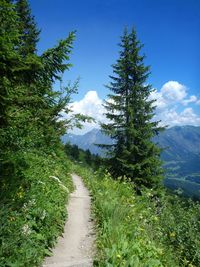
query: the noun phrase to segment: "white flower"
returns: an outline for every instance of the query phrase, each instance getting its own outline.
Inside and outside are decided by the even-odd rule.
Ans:
[[[30,235],[31,234],[31,230],[28,224],[25,224],[22,228],[22,233],[25,235]]]
[[[22,209],[25,213],[28,209],[28,203],[24,203]]]
[[[46,210],[43,210],[41,217],[41,220],[44,220],[46,216],[47,212],[46,214]]]
[[[59,185],[67,192],[69,192],[68,188],[62,183],[58,177],[54,176],[50,176],[49,178],[51,178],[58,182]]]
[[[44,182],[39,180],[38,183],[39,184],[45,185],[45,183]]]
[[[55,180],[60,183],[61,183],[60,179],[58,177],[54,176],[51,176],[49,177]]]
[[[34,206],[36,204],[36,200],[34,199],[30,200],[29,199],[28,205],[30,206]]]

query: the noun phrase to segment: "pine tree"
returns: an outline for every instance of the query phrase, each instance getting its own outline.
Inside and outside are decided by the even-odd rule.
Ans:
[[[149,75],[149,66],[144,66],[144,55],[140,55],[142,44],[137,39],[136,33],[134,29],[129,33],[126,28],[119,44],[121,49],[117,63],[112,66],[114,75],[110,76],[111,82],[107,87],[114,93],[108,95],[108,100],[105,104],[107,118],[111,121],[106,124],[102,124],[102,130],[114,140],[114,144],[110,146],[105,146],[109,152],[109,162],[110,171],[114,177],[123,176],[128,177],[138,185],[143,185],[150,187],[160,182],[162,170],[161,171],[160,150],[152,141],[153,136],[157,134],[162,129],[158,127],[158,122],[153,121],[154,112],[155,106],[153,106],[154,100],[148,100],[153,88],[146,82]]]
[[[76,160],[77,161],[79,161],[80,152],[78,146],[76,145],[72,145],[71,152],[71,154],[72,158]]]
[[[92,155],[89,149],[88,148],[85,152],[85,162],[89,165],[91,166],[92,164]]]
[[[29,54],[34,54],[36,51],[36,47],[37,43],[39,40],[39,36],[40,32],[37,28],[34,18],[31,14],[31,10],[27,1],[28,0],[17,0],[16,5],[16,9],[18,16],[19,31],[20,35],[20,40],[19,51],[21,55],[26,56]]]
[[[66,39],[60,41],[57,46],[44,52],[40,57],[35,53],[35,45],[33,45],[34,49],[29,49],[28,43],[22,42],[20,21],[22,20],[20,16],[23,12],[17,12],[16,4],[6,0],[0,0],[0,20],[1,24],[0,47],[0,71],[1,75],[0,80],[0,142],[1,148],[0,157],[0,161],[7,161],[11,154],[13,155],[12,151],[20,151],[32,148],[42,148],[55,150],[55,146],[60,146],[60,136],[66,131],[66,127],[70,127],[73,120],[80,124],[79,118],[85,120],[85,116],[82,117],[77,115],[73,118],[65,120],[59,120],[61,111],[69,112],[70,95],[77,91],[77,84],[74,86],[66,86],[63,93],[53,89],[53,84],[56,79],[60,80],[63,72],[68,69],[72,64],[67,64],[69,60],[69,55],[72,49],[72,44],[75,36],[73,31]],[[33,35],[31,31],[27,31],[27,35],[31,36],[30,40],[33,40],[32,44],[36,44],[37,34]],[[28,4],[26,1],[18,1],[17,4],[22,3]]]
[[[1,24],[0,31],[0,128],[7,126],[7,114],[6,116],[8,105],[9,107],[9,102],[10,98],[9,93],[12,89],[14,80],[16,79],[16,70],[19,65],[20,59],[19,54],[15,51],[15,47],[19,44],[19,33],[17,27],[17,17],[12,4],[8,1],[4,0],[0,0],[0,26]]]

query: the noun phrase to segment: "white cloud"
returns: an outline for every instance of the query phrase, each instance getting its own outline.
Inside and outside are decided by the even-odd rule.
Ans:
[[[194,95],[191,96],[187,99],[185,99],[182,101],[183,105],[187,105],[191,103],[196,103],[197,105],[199,101],[200,102],[200,100],[198,100],[196,96]]]
[[[187,90],[186,86],[183,85],[176,81],[169,81],[163,85],[160,92],[161,92],[162,96],[166,101],[171,103],[172,102],[178,102],[184,99],[187,95]]]
[[[195,102],[197,99],[194,100],[193,96],[189,99],[186,100],[185,97],[187,97],[187,87],[184,85],[183,85],[176,81],[169,81],[163,85],[160,91],[156,90],[151,94],[150,99],[154,99],[156,100],[155,104],[159,110],[165,109],[170,106],[171,106],[177,103],[184,103],[184,105],[187,105],[188,103]]]
[[[165,110],[161,113],[156,113],[155,120],[161,120],[161,125],[175,126],[187,125],[200,126],[200,116],[199,116],[196,114],[194,112],[192,108],[185,108],[183,111],[179,112],[174,108],[170,109],[167,109]]]
[[[175,126],[176,125],[200,125],[200,116],[196,114],[191,106],[195,104],[200,105],[200,100],[194,95],[189,96],[189,89],[184,85],[176,81],[169,81],[163,85],[160,91],[156,90],[151,94],[150,99],[155,99],[156,111],[155,120],[161,120],[163,125]],[[104,115],[105,109],[102,104],[103,104],[103,100],[99,98],[97,92],[93,90],[94,91],[88,91],[82,100],[72,103],[72,109],[74,113],[81,113],[85,115],[91,116],[96,119],[96,122],[90,123],[92,124],[86,123],[84,125],[84,130],[79,130],[75,129],[73,132],[82,134],[94,128],[99,128],[99,122],[106,122],[107,120]]]
[[[168,105],[161,92],[159,92],[156,90],[152,92],[149,98],[151,100],[155,100],[155,101],[154,105],[158,108],[157,109],[161,110],[166,108],[167,106]]]
[[[82,134],[92,129],[93,128],[99,128],[99,121],[101,122],[105,122],[106,120],[105,116],[103,114],[105,113],[105,109],[103,106],[103,100],[99,98],[99,97],[96,91],[88,91],[82,100],[72,103],[71,107],[73,111],[73,113],[79,113],[93,117],[96,121],[97,122],[88,123],[84,123],[84,128],[83,130],[75,129],[74,133],[82,133]]]
[[[91,116],[95,116],[96,119],[99,119],[101,116],[102,112],[104,109],[102,105],[103,101],[99,98],[97,92],[95,91],[88,91],[82,100],[74,102],[72,105],[72,108],[75,113],[81,113],[85,115]]]
[[[155,99],[156,110],[156,114],[155,119],[157,120],[161,120],[162,124],[171,126],[180,125],[196,125],[194,126],[200,125],[200,117],[193,111],[192,107],[185,108],[183,109],[184,106],[188,106],[190,104],[200,104],[200,100],[194,95],[189,96],[188,93],[189,89],[185,86],[176,81],[169,81],[163,85],[160,91],[156,90],[151,95],[150,99]]]

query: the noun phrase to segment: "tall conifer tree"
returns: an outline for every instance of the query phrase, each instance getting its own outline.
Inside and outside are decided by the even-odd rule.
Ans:
[[[25,57],[29,54],[34,54],[36,51],[36,46],[39,39],[39,36],[40,32],[37,28],[34,18],[31,14],[31,10],[29,6],[29,4],[27,0],[17,0],[16,5],[16,9],[18,16],[19,23],[20,43],[19,50],[21,55]]]
[[[114,144],[106,147],[110,152],[108,160],[111,172],[115,177],[120,176],[127,176],[138,185],[144,185],[148,187],[156,185],[161,180],[161,171],[160,150],[152,141],[153,136],[159,132],[158,122],[153,121],[154,112],[155,106],[153,106],[154,100],[148,100],[153,88],[146,82],[149,75],[149,66],[144,66],[144,55],[139,54],[143,45],[137,39],[136,33],[134,29],[129,33],[126,28],[119,44],[121,49],[117,63],[113,65],[113,76],[110,76],[111,82],[107,87],[114,93],[108,95],[108,100],[105,104],[107,118],[111,121],[106,124],[102,124],[102,130],[114,140]]]

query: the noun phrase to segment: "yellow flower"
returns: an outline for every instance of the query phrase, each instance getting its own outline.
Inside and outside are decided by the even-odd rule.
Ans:
[[[163,249],[159,248],[158,251],[159,254],[162,255],[163,255]]]
[[[158,221],[158,217],[156,216],[154,216],[153,219],[154,221]]]
[[[168,235],[171,237],[175,237],[176,235],[176,233],[174,232],[172,232]]]
[[[24,196],[23,191],[22,193],[21,191],[17,193],[17,197],[19,198],[23,198],[23,194]]]

